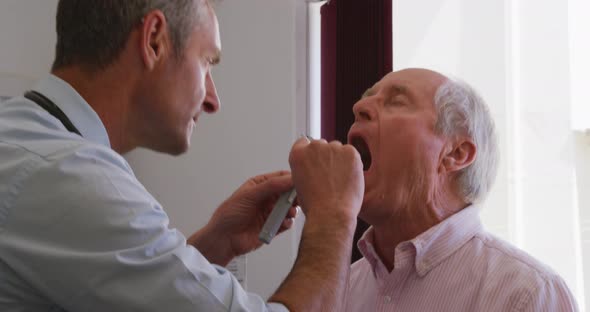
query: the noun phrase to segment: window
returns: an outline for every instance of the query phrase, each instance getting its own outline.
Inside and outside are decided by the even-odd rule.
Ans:
[[[574,129],[579,130],[590,129],[590,95],[587,91],[590,82],[587,77],[590,70],[590,42],[588,39],[588,33],[590,30],[590,19],[587,18],[590,13],[590,2],[583,0],[569,0],[569,28],[571,68],[571,83],[572,103],[573,107],[572,112],[572,124]]]

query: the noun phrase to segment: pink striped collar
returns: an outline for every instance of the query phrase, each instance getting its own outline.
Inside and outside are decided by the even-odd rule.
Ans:
[[[394,268],[402,268],[413,262],[417,274],[422,277],[439,264],[451,255],[483,229],[479,216],[479,207],[471,205],[456,213],[445,220],[424,232],[413,239],[401,243],[394,248],[395,256]],[[381,276],[386,276],[389,274],[376,252],[374,246],[373,228],[371,226],[362,236],[357,245],[361,253],[370,264],[376,277]]]

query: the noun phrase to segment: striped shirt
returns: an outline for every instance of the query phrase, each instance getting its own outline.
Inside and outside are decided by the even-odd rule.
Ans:
[[[373,229],[369,228],[357,245],[364,257],[352,265],[349,284],[347,311],[543,311],[578,311],[575,300],[562,278],[547,267],[520,250],[484,231],[479,218],[479,210],[471,205],[411,240],[401,243],[393,249],[394,255],[394,268],[390,273],[379,258],[373,246]]]

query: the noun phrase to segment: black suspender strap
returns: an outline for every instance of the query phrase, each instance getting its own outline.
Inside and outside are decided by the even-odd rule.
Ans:
[[[63,111],[49,99],[40,93],[35,91],[27,91],[24,95],[24,97],[34,102],[49,113],[60,121],[68,131],[78,134],[80,136],[82,136],[78,130],[72,123]]]

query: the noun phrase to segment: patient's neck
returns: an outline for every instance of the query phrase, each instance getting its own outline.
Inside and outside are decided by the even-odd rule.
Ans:
[[[395,257],[395,249],[400,243],[411,240],[415,238],[426,231],[467,206],[467,204],[460,200],[455,196],[443,196],[440,194],[434,198],[424,201],[411,203],[400,209],[391,209],[397,212],[385,222],[373,225],[373,240],[375,249],[382,262],[390,273],[394,269]]]

